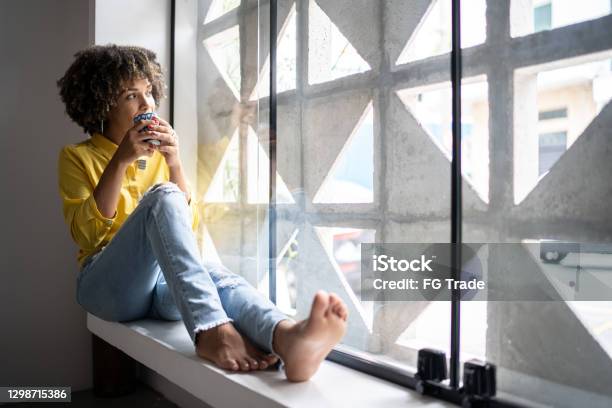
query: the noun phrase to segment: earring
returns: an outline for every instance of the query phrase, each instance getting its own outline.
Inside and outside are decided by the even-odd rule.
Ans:
[[[101,123],[101,132],[103,135],[104,131],[104,120],[102,120]]]

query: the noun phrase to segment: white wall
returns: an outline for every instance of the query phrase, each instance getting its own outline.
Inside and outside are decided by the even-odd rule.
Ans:
[[[91,387],[91,337],[86,328],[85,314],[75,300],[75,281],[78,271],[76,256],[77,247],[73,244],[63,220],[57,185],[57,159],[59,150],[63,145],[81,140],[87,136],[65,116],[56,83],[73,60],[73,54],[89,44],[89,3],[82,0],[20,0],[0,2],[0,52],[2,56],[0,83],[2,95],[0,99],[1,177],[2,193],[0,197],[2,218],[0,272],[0,385],[58,385],[71,386],[73,391]]]
[[[155,52],[162,67],[168,84],[167,78],[170,56],[170,0],[104,0],[95,2],[95,43],[102,45],[113,43],[119,45],[131,45],[145,47]],[[158,113],[167,120],[169,116],[169,108],[168,97],[162,101]],[[166,89],[167,95],[170,89]]]

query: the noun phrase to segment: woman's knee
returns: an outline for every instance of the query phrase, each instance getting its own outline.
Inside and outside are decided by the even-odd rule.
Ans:
[[[185,194],[175,183],[169,182],[164,183],[159,183],[151,187],[142,197],[142,203],[145,203],[151,206],[169,206],[173,208],[179,208],[183,205],[186,209],[188,206]]]
[[[159,183],[152,186],[147,190],[143,196],[143,200],[148,197],[159,198],[165,197],[166,195],[170,195],[174,193],[183,193],[178,186],[178,185],[172,182],[162,182],[164,183]]]

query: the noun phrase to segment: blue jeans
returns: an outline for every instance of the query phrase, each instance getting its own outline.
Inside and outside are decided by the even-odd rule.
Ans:
[[[205,262],[201,260],[194,234],[191,227],[191,211],[183,193],[174,182],[154,185],[145,193],[136,209],[127,219],[113,238],[103,249],[86,260],[77,278],[77,301],[88,312],[107,321],[129,321],[148,317],[169,320],[182,319],[194,345],[197,331],[209,329],[227,322],[233,322],[237,330],[265,352],[274,352],[272,348],[273,334],[276,325],[287,317],[268,300],[240,276],[231,272],[221,264]]]

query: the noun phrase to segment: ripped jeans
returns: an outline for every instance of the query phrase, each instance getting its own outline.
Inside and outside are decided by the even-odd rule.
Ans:
[[[145,193],[136,209],[127,219],[113,238],[103,249],[86,260],[77,278],[77,302],[90,313],[107,321],[129,321],[148,317],[167,320],[182,320],[194,344],[197,331],[209,329],[227,322],[233,322],[239,332],[264,351],[275,353],[272,348],[273,334],[276,324],[288,318],[268,300],[240,276],[231,272],[222,265],[201,260],[191,225],[192,215],[184,194],[174,182],[154,185]]]

